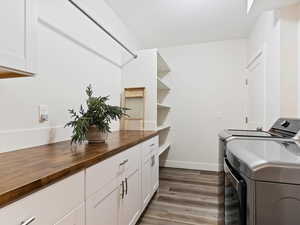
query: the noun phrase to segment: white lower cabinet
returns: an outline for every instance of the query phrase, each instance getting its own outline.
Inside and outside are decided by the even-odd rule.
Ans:
[[[141,212],[140,190],[140,175],[139,171],[134,172],[134,173],[127,177],[124,176],[124,180],[117,179],[107,185],[102,189],[90,197],[86,202],[86,225],[134,225],[137,221],[139,217]]]
[[[135,225],[154,193],[158,187],[158,137],[155,137],[143,143],[137,145],[95,165],[88,168],[84,171],[80,172],[28,196],[5,207],[0,209],[0,225],[22,225],[25,221],[29,225]]]
[[[135,225],[143,211],[146,207],[157,189],[159,184],[158,142],[158,136],[147,141],[117,155],[105,161],[91,167],[86,170],[87,199],[86,204],[86,225]],[[98,186],[99,191],[91,195],[89,190],[96,190]],[[111,177],[110,181],[104,177]]]
[[[20,225],[25,223],[23,222],[33,220],[27,225],[54,225],[63,218],[75,208],[79,206],[84,204],[84,172],[80,172],[39,191],[32,194],[3,208],[0,209],[0,224],[7,225]],[[67,223],[61,223],[64,225]],[[79,222],[78,225],[82,225]],[[71,223],[70,225],[75,225]]]
[[[143,144],[142,170],[142,206],[143,210],[145,209],[151,199],[153,195],[156,191],[159,185],[159,172],[158,151],[158,137],[155,137],[144,143]]]
[[[128,150],[121,153],[113,158],[109,159],[112,170],[108,171],[104,169],[108,167],[99,166],[103,163],[107,162],[100,162],[100,164],[91,167],[86,170],[86,176],[87,188],[91,184],[98,185],[99,190],[90,196],[91,191],[87,191],[86,212],[86,225],[134,225],[137,221],[141,213],[142,208],[141,205],[141,175],[140,171],[141,149],[142,145],[138,145]],[[114,178],[111,180],[105,180],[105,183],[98,184],[99,179],[104,175]],[[88,190],[96,189],[94,185],[94,188],[88,188]],[[111,174],[113,170],[113,175]]]

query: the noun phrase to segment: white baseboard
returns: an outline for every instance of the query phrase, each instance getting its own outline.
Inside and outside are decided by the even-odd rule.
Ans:
[[[165,161],[160,161],[160,166],[163,167],[175,168],[186,169],[198,170],[215,171],[221,171],[221,167],[219,164],[207,163],[192,162],[184,161],[179,161],[167,160]]]
[[[57,126],[55,127],[48,127],[28,129],[13,130],[5,131],[0,131],[0,152],[6,152],[24,148],[27,148],[42,145],[53,143],[61,141],[69,140],[71,135],[71,129],[67,128],[64,128],[64,126]]]

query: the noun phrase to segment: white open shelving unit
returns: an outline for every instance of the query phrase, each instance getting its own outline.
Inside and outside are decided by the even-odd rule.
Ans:
[[[166,102],[170,93],[171,89],[167,81],[167,76],[170,76],[170,71],[171,71],[168,65],[161,55],[157,51],[157,130],[159,133],[160,146],[159,155],[163,154],[166,150],[168,150],[171,144],[171,142],[169,136],[170,131],[171,127],[170,120],[171,105],[167,103]]]
[[[156,130],[159,134],[159,139],[160,155],[165,154],[160,159],[162,167],[163,166],[163,162],[167,157],[167,149],[171,150],[171,134],[172,130],[171,117],[172,112],[171,95],[172,91],[171,70],[165,59],[162,56],[157,49],[146,49],[137,51],[138,58],[125,66],[123,69],[124,80],[123,78],[123,88],[128,88],[145,87],[145,130]]]

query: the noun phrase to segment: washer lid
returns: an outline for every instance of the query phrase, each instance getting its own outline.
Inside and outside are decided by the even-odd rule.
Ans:
[[[219,133],[219,137],[221,140],[225,140],[232,137],[269,137],[273,136],[269,133],[264,131],[251,130],[247,130],[231,129],[225,129],[227,130],[223,130]]]
[[[300,147],[293,143],[276,142],[272,141],[234,140],[236,141],[229,142],[227,146],[227,157],[232,166],[237,170],[251,179],[262,181],[277,182],[283,183],[300,184]]]

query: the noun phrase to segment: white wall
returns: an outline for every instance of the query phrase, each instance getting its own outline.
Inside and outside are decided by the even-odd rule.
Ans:
[[[280,34],[279,36],[280,30],[280,26],[277,22],[273,29],[271,32],[271,37],[265,45],[265,58],[266,62],[265,69],[266,76],[265,80],[267,85],[266,86],[266,118],[265,124],[267,128],[271,127],[276,120],[277,120],[280,115],[280,101],[279,103],[280,95]]]
[[[280,63],[281,66],[280,71],[281,75],[280,80],[280,93],[281,97],[280,102],[281,116],[288,117],[296,117],[298,112],[297,106],[298,102],[298,88],[297,84],[298,82],[298,43],[298,29],[299,7],[300,5],[295,5],[293,6],[287,7],[280,10],[280,29],[281,27],[280,36],[280,46],[281,44],[280,55],[281,58]]]
[[[68,1],[52,0],[39,0],[39,16],[38,33],[39,39],[37,47],[38,55],[38,73],[32,78],[9,79],[0,81],[0,106],[1,110],[0,123],[0,152],[8,151],[31,146],[40,145],[61,140],[70,139],[71,129],[63,129],[64,125],[70,118],[67,110],[71,108],[77,109],[86,99],[84,91],[87,84],[92,84],[97,95],[111,95],[111,104],[119,105],[121,89],[121,73],[122,55],[124,51],[73,7]],[[118,18],[103,0],[94,1],[90,0],[77,1],[94,16],[106,27],[133,49],[140,48],[138,43]],[[41,103],[49,106],[49,122],[40,123],[38,119],[38,107]],[[113,130],[118,129],[118,123],[113,123]]]
[[[172,115],[171,119],[172,129],[172,146],[166,158],[166,166],[208,170],[219,170],[218,137],[218,132],[226,128],[244,128],[245,95],[244,76],[244,71],[246,59],[246,45],[245,40],[229,40],[231,41],[214,42],[168,48],[159,50],[161,54],[165,59],[171,68],[172,84],[172,88],[171,92],[172,98]]]

